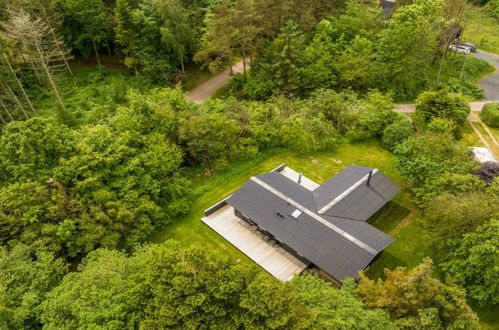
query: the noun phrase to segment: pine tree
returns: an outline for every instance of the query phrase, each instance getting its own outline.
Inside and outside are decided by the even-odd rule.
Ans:
[[[278,37],[273,41],[272,48],[273,59],[272,60],[271,69],[277,86],[279,86],[282,91],[289,92],[294,92],[300,87],[301,75],[300,71],[304,55],[304,37],[297,24],[293,21],[288,21],[282,28]]]

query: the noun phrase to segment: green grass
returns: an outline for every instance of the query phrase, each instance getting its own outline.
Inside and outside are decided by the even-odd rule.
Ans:
[[[480,138],[479,137],[468,122],[466,122],[462,127],[461,129],[462,133],[462,137],[460,141],[466,146],[471,147],[483,147],[484,145]]]
[[[465,13],[467,21],[463,36],[463,40],[470,42],[475,43],[480,50],[499,54],[499,20],[489,16],[485,8],[469,5]]]

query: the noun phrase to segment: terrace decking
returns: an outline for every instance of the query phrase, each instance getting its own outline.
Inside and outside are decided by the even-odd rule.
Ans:
[[[272,275],[280,280],[287,281],[292,279],[294,274],[298,274],[308,266],[280,247],[270,242],[263,234],[259,232],[253,227],[235,215],[233,207],[229,205],[226,205],[217,211],[201,219],[203,222],[228,241],[242,252]]]

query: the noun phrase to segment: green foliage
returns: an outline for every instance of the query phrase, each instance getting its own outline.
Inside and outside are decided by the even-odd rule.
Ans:
[[[389,125],[383,130],[382,141],[385,147],[393,151],[399,144],[404,142],[414,134],[414,129],[412,120],[405,115],[401,115],[398,120],[396,120],[391,124]]]
[[[426,133],[419,136],[410,138],[396,147],[395,152],[398,156],[396,162],[396,166],[402,175],[409,180],[417,183],[421,183],[447,172],[458,174],[462,174],[470,172],[475,166],[468,149],[454,141],[452,137],[446,134]]]
[[[481,113],[481,116],[483,120],[488,126],[492,127],[499,128],[499,103],[488,103],[484,105],[484,106]]]
[[[217,257],[207,251],[194,247],[184,249],[177,243],[170,241],[160,245],[143,246],[130,257],[116,251],[98,250],[88,255],[82,264],[79,272],[69,274],[60,285],[51,291],[43,306],[43,323],[46,328],[91,328],[100,327],[113,329],[130,328],[197,328],[201,327],[214,328],[264,328],[303,327],[308,321],[308,312],[294,292],[292,286],[272,278],[253,267],[248,267],[224,258]]]
[[[18,121],[12,123],[4,128],[0,137],[0,161],[2,165],[0,169],[0,181],[9,182],[28,180],[46,180],[50,177],[53,167],[56,166],[61,157],[66,157],[73,153],[75,149],[75,141],[72,136],[70,130],[66,127],[55,123],[47,119],[36,117],[24,122]]]
[[[453,193],[444,192],[439,195],[429,202],[427,209],[425,210],[422,222],[425,227],[431,228],[433,234],[437,239],[455,237],[460,237],[465,234],[472,231],[476,228],[492,218],[499,216],[499,206],[496,195],[484,192],[466,192],[451,194]]]
[[[412,188],[415,195],[414,203],[419,207],[423,208],[427,207],[429,202],[434,198],[441,193],[446,192],[453,194],[457,194],[467,192],[484,192],[487,185],[476,176],[471,174],[463,174],[445,173],[441,175],[427,180],[423,185]]]
[[[451,249],[449,260],[441,265],[442,269],[448,274],[450,274],[456,283],[465,287],[468,292],[470,297],[477,300],[483,304],[495,304],[499,303],[499,282],[497,276],[498,271],[499,243],[499,221],[494,219],[480,226],[474,231],[466,234],[460,239],[452,239],[449,244]]]
[[[438,118],[450,120],[454,122],[458,125],[460,125],[464,123],[470,112],[470,108],[467,100],[461,95],[447,92],[446,89],[434,92],[425,92],[418,96],[416,108],[416,124],[420,130],[424,130],[433,119]]]
[[[276,87],[285,92],[293,92],[299,88],[301,78],[300,71],[301,63],[303,59],[304,45],[304,38],[297,24],[292,21],[288,21],[283,26],[279,35],[273,42],[270,49],[272,59],[269,65],[269,68]]]
[[[314,276],[295,277],[292,282],[293,289],[296,291],[299,298],[312,313],[309,328],[316,329],[396,329],[395,325],[391,323],[387,315],[378,309],[370,309],[359,299],[355,284],[352,279],[347,279],[340,289],[335,289],[328,283]]]
[[[53,255],[47,252],[39,251],[33,257],[29,248],[21,244],[18,244],[10,250],[4,247],[0,247],[0,327],[4,329],[39,328],[41,312],[39,306],[46,296],[51,288],[58,284],[66,272],[68,267],[61,259],[55,259]]]
[[[89,57],[91,52],[98,50],[93,48],[106,46],[111,39],[111,15],[103,0],[58,0],[58,4],[61,8],[63,16],[63,23],[62,32],[66,40],[72,48],[76,50],[85,57]]]
[[[122,252],[105,250],[98,250],[89,254],[80,265],[80,271],[70,273],[64,277],[62,283],[50,292],[40,308],[44,311],[41,317],[44,328],[51,329],[101,328],[110,329],[135,329],[139,318],[138,311],[129,301],[129,296],[132,284],[128,277],[130,265],[126,256]]]
[[[445,328],[480,329],[477,316],[466,303],[465,290],[451,284],[445,284],[432,277],[432,260],[427,257],[421,265],[409,270],[400,266],[393,270],[385,269],[386,280],[379,279],[374,282],[361,273],[358,289],[360,295],[368,307],[380,308],[388,312],[399,328],[406,329],[430,329]]]
[[[2,241],[19,240],[33,248],[46,245],[52,251],[73,257],[89,252],[99,246],[110,248],[129,247],[142,240],[153,231],[156,226],[170,221],[187,211],[189,182],[179,172],[183,159],[182,150],[169,138],[174,129],[173,110],[162,109],[152,110],[147,100],[138,101],[132,93],[129,97],[130,108],[121,108],[110,124],[87,126],[72,131],[61,125],[57,126],[47,119],[34,118],[24,122],[14,122],[6,127],[1,138],[2,147],[0,157],[6,165],[2,170],[5,185],[0,188],[0,221],[4,225],[0,231]],[[177,96],[172,91],[169,99],[167,92],[163,92],[162,97],[169,107],[175,106]]]

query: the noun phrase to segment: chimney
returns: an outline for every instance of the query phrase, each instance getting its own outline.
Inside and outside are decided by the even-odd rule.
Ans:
[[[302,174],[303,173],[299,173],[298,179],[298,183],[301,184]]]
[[[373,173],[373,169],[372,168],[369,172],[369,174],[366,185],[369,186],[370,186],[370,181]]]

